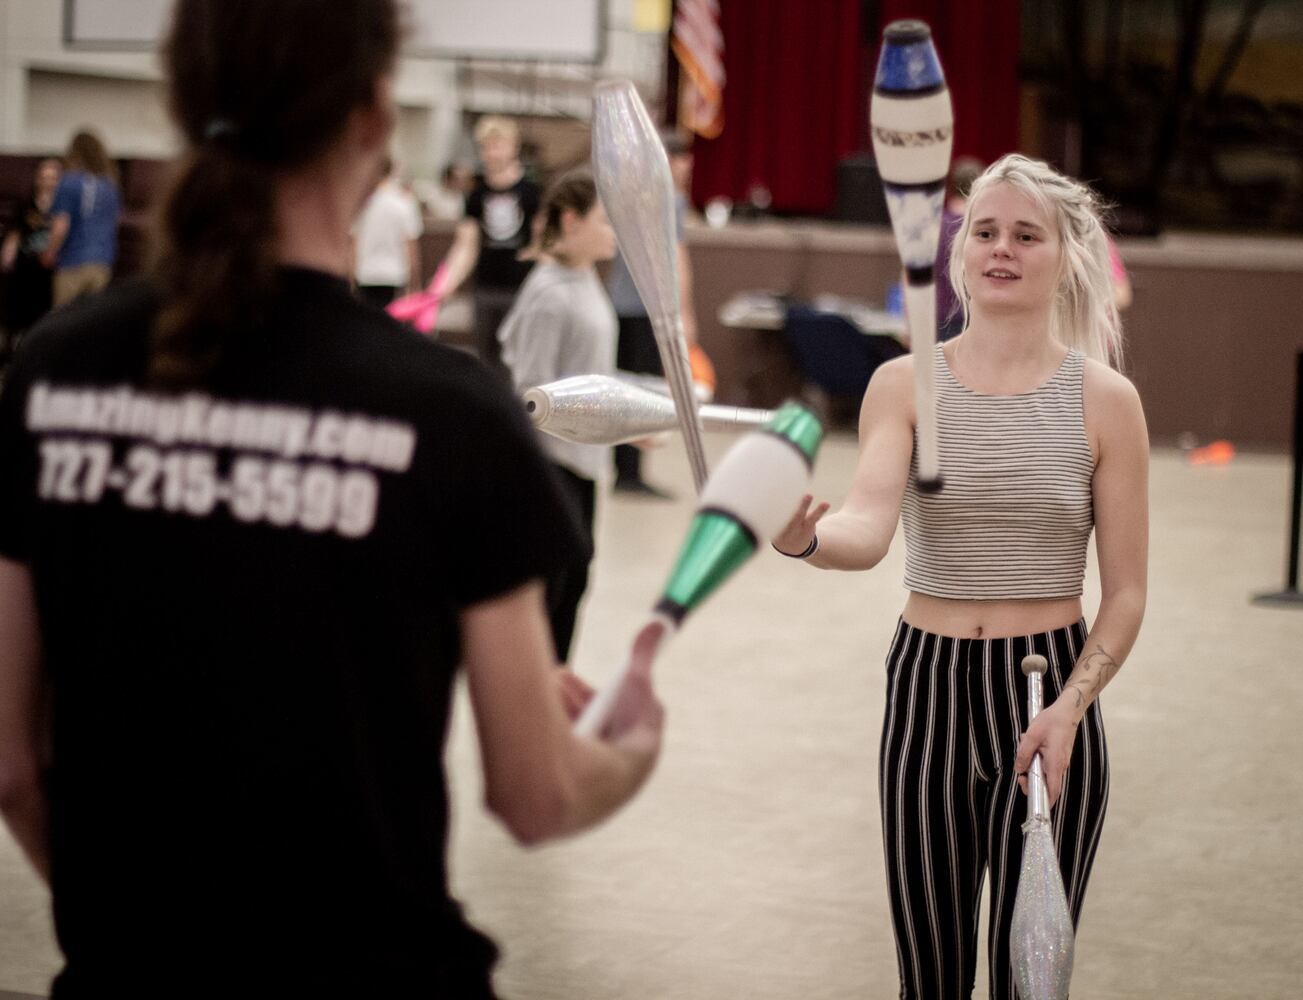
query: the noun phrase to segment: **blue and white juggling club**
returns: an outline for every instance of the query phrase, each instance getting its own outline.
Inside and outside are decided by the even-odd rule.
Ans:
[[[905,297],[914,363],[917,419],[917,477],[920,489],[934,493],[942,488],[934,381],[936,332],[935,267],[945,191],[953,140],[953,114],[950,97],[927,24],[916,20],[900,20],[886,26],[870,107],[870,127],[875,157],[906,278]]]

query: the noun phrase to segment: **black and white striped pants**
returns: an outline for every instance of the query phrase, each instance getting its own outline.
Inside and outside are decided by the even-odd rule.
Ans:
[[[1009,961],[1009,932],[1020,869],[1026,801],[1017,784],[1013,764],[1019,738],[1027,725],[1027,681],[1019,669],[1023,656],[1034,652],[1046,656],[1045,705],[1054,701],[1071,671],[1087,635],[1084,621],[1051,632],[1009,638],[959,639],[926,633],[900,621],[888,658],[886,710],[882,736],[879,775],[886,868],[901,983],[900,997],[939,1000],[970,997],[974,986],[982,880],[988,866],[991,874],[988,955],[992,1000],[1015,1000],[1015,986]],[[1097,702],[1090,707],[1079,728],[1062,794],[1052,813],[1054,835],[1074,927],[1078,920],[1103,821],[1110,781],[1102,718]]]

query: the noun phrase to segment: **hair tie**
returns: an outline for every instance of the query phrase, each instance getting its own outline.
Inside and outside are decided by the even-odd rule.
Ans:
[[[771,547],[781,555],[790,558],[804,560],[815,554],[818,550],[819,546],[819,540],[816,533],[809,544],[803,552],[799,553],[790,553],[780,549],[771,540]]]

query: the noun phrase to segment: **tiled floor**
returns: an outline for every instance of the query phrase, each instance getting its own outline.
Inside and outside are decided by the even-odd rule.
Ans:
[[[875,769],[883,697],[882,662],[902,599],[903,548],[898,544],[882,567],[866,575],[822,573],[766,553],[702,609],[663,658],[658,679],[669,713],[665,756],[648,792],[614,822],[587,838],[524,853],[481,813],[478,771],[465,705],[460,705],[451,753],[456,795],[453,877],[472,917],[504,944],[501,992],[518,1000],[714,1000],[720,998],[828,1000],[896,995],[895,958],[883,891]],[[1279,587],[1283,575],[1289,469],[1283,457],[1240,457],[1228,469],[1190,468],[1173,452],[1154,455],[1151,597],[1145,629],[1132,657],[1103,698],[1114,771],[1110,810],[1078,941],[1073,995],[1093,1000],[1291,998],[1303,996],[1303,725],[1303,611],[1252,608],[1249,593]],[[686,465],[674,448],[652,455],[650,477],[677,490],[679,502],[612,501],[604,511],[594,583],[577,652],[578,670],[596,678],[613,668],[673,557],[691,508]],[[47,901],[7,840],[0,843],[0,989],[43,992],[58,961],[48,932]],[[838,436],[827,443],[816,476],[820,495],[837,499],[854,463],[854,440]],[[711,436],[715,455],[729,440]]]

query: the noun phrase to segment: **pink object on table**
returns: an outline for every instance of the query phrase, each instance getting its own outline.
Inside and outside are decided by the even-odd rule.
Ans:
[[[420,332],[428,335],[433,332],[447,281],[447,264],[440,264],[427,288],[397,299],[387,307],[388,313],[395,318],[412,326]]]

